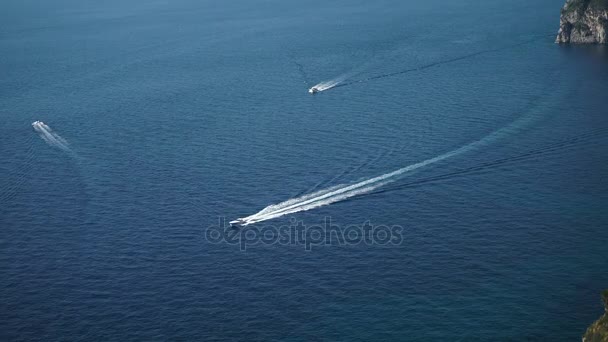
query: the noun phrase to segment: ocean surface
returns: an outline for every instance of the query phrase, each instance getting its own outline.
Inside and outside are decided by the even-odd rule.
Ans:
[[[608,286],[608,50],[597,46],[571,47],[554,45],[563,0],[416,1],[412,0],[349,1],[237,0],[232,1],[4,0],[0,5],[0,340],[124,340],[445,341],[575,341],[603,311],[598,294]],[[240,237],[299,222],[309,227],[331,220],[340,232],[365,223],[402,228],[399,243],[318,244],[258,242],[249,246],[211,239],[208,231],[236,218],[247,218],[247,227],[224,228]],[[316,85],[323,90],[311,97],[307,89]]]

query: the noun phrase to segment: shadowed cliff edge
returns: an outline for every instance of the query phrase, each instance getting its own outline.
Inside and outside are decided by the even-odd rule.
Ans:
[[[596,43],[605,44],[608,42],[607,36],[608,26],[608,0],[567,0],[561,11],[560,24],[560,28],[556,39],[556,43],[583,43],[592,44]]]
[[[583,336],[583,342],[608,342],[608,289],[603,291],[602,295],[602,299],[605,309],[605,313],[595,322],[588,328],[586,332]]]

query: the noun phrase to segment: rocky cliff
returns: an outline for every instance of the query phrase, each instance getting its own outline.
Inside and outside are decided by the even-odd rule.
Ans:
[[[583,342],[608,342],[608,290],[605,290],[602,294],[602,299],[604,304],[605,310],[604,315],[589,327],[586,332],[583,336]]]
[[[556,41],[556,43],[600,43],[604,44],[608,43],[608,0],[567,0],[561,11],[560,27]]]

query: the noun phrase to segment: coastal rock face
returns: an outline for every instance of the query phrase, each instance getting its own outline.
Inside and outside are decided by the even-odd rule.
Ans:
[[[604,44],[608,43],[608,0],[567,0],[561,11],[560,27],[556,41],[556,43],[599,43]]]
[[[608,290],[605,290],[602,294],[602,298],[605,308],[605,312],[603,316],[591,325],[583,336],[583,342],[608,342]]]

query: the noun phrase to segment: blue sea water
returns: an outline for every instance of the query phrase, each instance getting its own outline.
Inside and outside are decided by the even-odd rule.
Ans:
[[[570,47],[553,44],[563,0],[295,1],[288,0],[177,1],[5,0],[0,6],[0,338],[4,340],[236,340],[575,341],[602,312],[598,293],[608,286],[608,191],[606,153],[608,146],[608,51],[600,47]],[[243,231],[301,221],[308,226],[322,224],[328,216],[340,229],[365,223],[403,227],[403,242],[393,245],[315,246],[310,252],[301,244],[258,244],[241,251],[238,245],[209,241],[204,233],[222,217],[231,220],[257,213],[265,207],[332,186],[370,179],[465,147],[472,147],[406,174],[377,189],[331,204],[243,227]],[[65,149],[31,129],[33,121],[42,120],[70,146]],[[311,97],[308,87],[345,76],[342,85]]]

